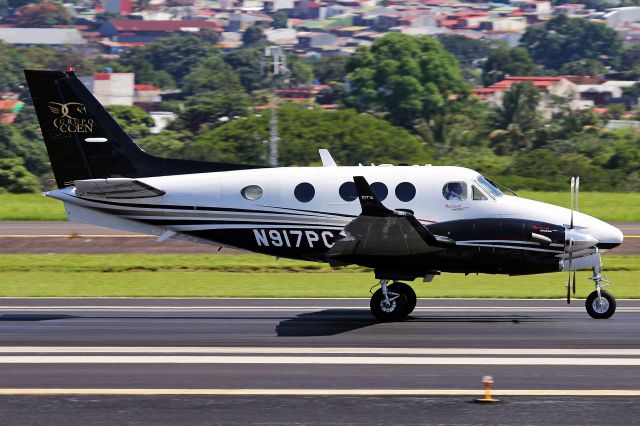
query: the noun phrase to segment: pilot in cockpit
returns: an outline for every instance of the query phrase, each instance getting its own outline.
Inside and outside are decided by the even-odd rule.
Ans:
[[[463,201],[463,190],[462,185],[458,182],[451,182],[446,185],[443,189],[443,194],[446,199],[452,201]]]

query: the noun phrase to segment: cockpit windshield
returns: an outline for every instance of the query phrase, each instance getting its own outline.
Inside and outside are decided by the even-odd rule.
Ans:
[[[477,181],[478,183],[481,187],[495,198],[497,198],[503,195],[502,191],[501,190],[497,188],[495,184],[489,180],[482,176],[478,176]]]

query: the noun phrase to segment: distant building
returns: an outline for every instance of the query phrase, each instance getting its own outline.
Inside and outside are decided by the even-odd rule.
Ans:
[[[178,20],[174,21],[153,21],[131,20],[111,20],[104,23],[100,28],[100,32],[103,37],[109,37],[113,42],[128,43],[147,43],[152,42],[160,37],[164,37],[179,33],[196,33],[204,29],[212,30],[219,33],[223,31],[222,27],[217,22],[207,21]]]
[[[104,105],[121,105],[132,106],[134,99],[134,73],[95,73],[93,76],[93,93],[100,103]]]
[[[611,28],[617,29],[634,26],[636,26],[632,24],[640,22],[640,7],[633,6],[629,7],[624,7],[613,9],[604,15],[604,19],[606,20],[606,25]]]
[[[104,11],[108,13],[112,13],[118,15],[126,15],[131,14],[132,10],[132,0],[104,0],[103,3]]]
[[[87,42],[76,28],[4,28],[0,27],[0,40],[8,44],[17,45],[60,45],[85,46]]]
[[[550,118],[555,111],[556,107],[554,99],[559,97],[564,99],[568,102],[570,110],[579,110],[593,107],[593,102],[589,100],[581,100],[578,86],[565,77],[524,77],[514,76],[509,77],[486,88],[477,88],[472,91],[474,96],[495,106],[501,107],[503,102],[504,94],[507,91],[515,84],[529,82],[541,91],[541,98],[538,109],[545,118]]]

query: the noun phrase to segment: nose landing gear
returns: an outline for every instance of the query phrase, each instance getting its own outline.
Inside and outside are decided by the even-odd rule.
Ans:
[[[616,301],[612,294],[601,289],[611,284],[611,281],[607,280],[602,274],[602,267],[596,265],[593,269],[593,275],[590,279],[594,281],[596,289],[586,298],[586,310],[591,317],[595,319],[608,319],[615,313],[616,307]]]
[[[408,284],[396,281],[389,285],[387,279],[380,279],[380,288],[373,295],[370,302],[371,313],[379,320],[385,322],[398,321],[403,319],[413,311],[416,305],[417,299],[415,292]]]

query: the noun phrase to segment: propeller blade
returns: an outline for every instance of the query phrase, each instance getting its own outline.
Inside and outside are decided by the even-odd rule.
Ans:
[[[579,190],[580,178],[579,176],[575,178],[575,185],[574,189],[575,195],[575,211],[579,211],[578,200],[579,202]]]
[[[576,291],[576,272],[574,269],[573,273],[572,288],[573,294],[575,297]]]
[[[573,239],[569,239],[568,243],[569,257],[569,274],[567,284],[567,304],[571,304],[571,273],[573,256],[573,252],[571,251]]]
[[[573,229],[574,217],[574,204],[575,184],[575,177],[571,177],[570,190],[570,206],[571,210],[570,225],[570,229]]]

